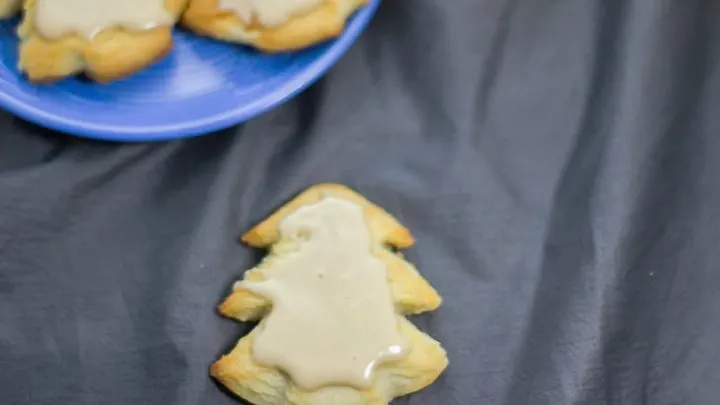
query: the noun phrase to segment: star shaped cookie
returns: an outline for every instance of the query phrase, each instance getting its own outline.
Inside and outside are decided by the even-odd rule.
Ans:
[[[95,81],[103,83],[110,82],[129,76],[153,64],[163,58],[171,49],[173,44],[172,33],[173,26],[185,9],[189,0],[144,0],[148,2],[160,1],[156,9],[167,11],[162,23],[152,24],[146,29],[128,29],[125,24],[120,24],[122,17],[116,13],[102,14],[103,9],[97,10],[99,2],[95,0],[66,0],[65,4],[58,0],[24,0],[24,17],[18,32],[21,40],[19,56],[19,68],[26,74],[30,81],[38,83],[49,83],[77,74],[84,73]],[[109,24],[96,27],[100,31],[89,36],[81,35],[76,31],[50,36],[41,34],[44,25],[39,21],[39,17],[43,16],[63,19],[65,25],[77,28],[87,28],[87,26],[78,26],[79,21],[86,25],[92,20],[72,20],[72,24],[67,20],[69,16],[83,16],[83,12]],[[39,12],[46,10],[40,7],[71,7],[79,8],[73,13],[54,13],[55,9],[47,9],[46,15]],[[136,15],[130,15],[132,24],[139,25],[136,19],[149,17],[140,12]],[[58,20],[52,22],[57,25]]]

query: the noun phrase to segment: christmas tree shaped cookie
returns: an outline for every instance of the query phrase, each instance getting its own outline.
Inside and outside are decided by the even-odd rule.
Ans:
[[[394,398],[417,391],[432,383],[448,365],[446,355],[440,344],[414,326],[403,316],[433,310],[441,304],[441,297],[413,267],[391,248],[408,248],[414,242],[410,233],[389,214],[345,186],[334,184],[322,184],[311,187],[243,236],[243,241],[253,246],[269,248],[269,253],[260,264],[245,273],[243,281],[236,283],[232,292],[218,308],[223,315],[243,321],[259,321],[258,325],[227,354],[211,366],[211,375],[241,397],[257,405],[386,405]]]

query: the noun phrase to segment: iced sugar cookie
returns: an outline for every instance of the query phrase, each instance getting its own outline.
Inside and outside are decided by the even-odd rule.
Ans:
[[[333,184],[321,184],[308,189],[243,236],[243,241],[253,246],[269,248],[269,253],[261,263],[247,272],[219,308],[222,314],[243,321],[260,321],[250,334],[241,339],[232,351],[212,365],[210,374],[241,397],[256,405],[386,405],[394,398],[417,391],[432,383],[448,365],[447,357],[440,344],[414,326],[404,316],[436,309],[441,303],[440,296],[409,262],[390,248],[406,248],[413,244],[412,235],[389,214],[345,186]]]
[[[97,82],[109,82],[131,75],[163,58],[172,48],[172,28],[186,7],[188,0],[133,0],[111,1],[85,0],[25,0],[25,17],[18,31],[21,39],[19,68],[34,82],[51,82],[83,72]]]
[[[348,18],[359,8],[367,4],[369,0],[192,0],[182,19],[184,25],[199,34],[218,39],[252,46],[261,50],[272,52],[294,50],[308,47],[338,36],[342,31]]]

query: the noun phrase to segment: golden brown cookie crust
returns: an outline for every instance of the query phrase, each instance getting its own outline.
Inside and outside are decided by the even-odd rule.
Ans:
[[[218,6],[218,0],[191,0],[188,8],[182,18],[182,24],[198,34],[226,41],[249,45],[264,51],[271,52],[291,51],[308,47],[339,36],[343,29],[348,18],[358,9],[367,4],[370,0],[327,0],[320,6],[311,12],[295,16],[283,25],[273,28],[264,27],[256,23],[248,25],[239,17],[232,12],[220,10]]]
[[[96,82],[105,83],[117,80],[131,75],[151,65],[165,56],[172,49],[172,27],[160,27],[145,31],[130,31],[117,27],[105,29],[89,41],[75,35],[67,35],[58,39],[47,39],[40,36],[34,27],[34,12],[36,0],[25,0],[25,16],[18,30],[21,40],[19,65],[30,81],[38,83],[49,83],[84,72]],[[165,0],[166,8],[177,20],[185,9],[189,0]]]
[[[400,324],[401,333],[409,340],[411,349],[407,357],[401,360],[382,364],[375,370],[375,384],[368,390],[358,390],[349,387],[333,386],[310,392],[300,389],[279,370],[260,366],[252,359],[251,350],[256,329],[241,339],[232,351],[212,365],[210,371],[211,375],[237,394],[256,405],[276,405],[280,404],[299,405],[387,405],[393,398],[417,391],[432,383],[442,373],[448,363],[445,352],[437,342],[422,332],[402,316],[436,309],[441,303],[441,298],[432,286],[406,261],[399,254],[383,249],[380,257],[387,265],[388,277]],[[315,203],[325,196],[331,196],[351,201],[363,207],[370,231],[374,239],[399,248],[412,246],[413,239],[409,231],[388,213],[345,186],[337,184],[321,184],[309,188],[245,234],[241,239],[254,247],[271,247],[271,252],[259,265],[244,273],[244,280],[261,281],[265,278],[261,269],[272,262],[274,254],[282,254],[282,242],[278,229],[279,222],[302,206]],[[271,301],[237,284],[231,293],[218,307],[222,315],[243,321],[262,321],[263,316],[270,310]]]

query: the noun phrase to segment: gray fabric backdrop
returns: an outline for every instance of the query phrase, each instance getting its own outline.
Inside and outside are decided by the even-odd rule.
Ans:
[[[447,300],[439,311],[413,320],[445,345],[452,364],[442,378],[429,389],[395,403],[414,405],[717,405],[720,394],[720,278],[717,271],[720,254],[720,2],[713,0],[387,0],[367,33],[324,80],[287,105],[239,127],[197,139],[162,144],[121,146],[70,139],[0,113],[0,404],[201,405],[238,403],[210,380],[206,367],[246,331],[246,326],[216,316],[214,307],[233,283],[259,256],[236,241],[239,234],[306,186],[323,181],[346,182],[395,214],[417,235],[418,244],[407,254]]]

